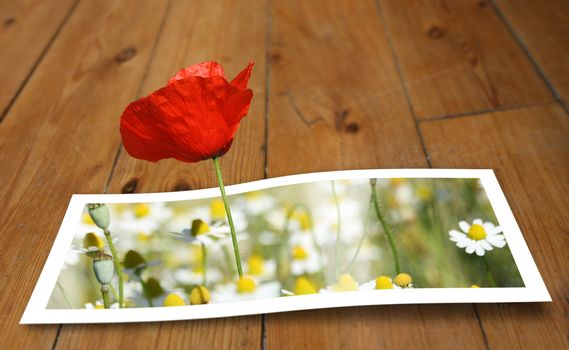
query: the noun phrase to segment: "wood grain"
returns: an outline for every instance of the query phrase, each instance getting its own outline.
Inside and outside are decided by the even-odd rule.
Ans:
[[[270,55],[268,174],[271,177],[303,172],[378,167],[403,167],[426,166],[425,159],[393,60],[373,1],[364,1],[348,5],[341,1],[323,1],[317,5],[301,2],[284,3],[274,2],[272,8],[272,29]]]
[[[33,0],[10,0],[0,2],[0,47],[2,51],[0,58],[0,99],[0,122],[3,118],[6,110],[11,103],[48,46],[52,39],[56,36],[57,32],[76,3],[76,0],[49,1]]]
[[[491,348],[553,349],[569,348],[567,327],[569,275],[564,271],[569,264],[568,248],[569,222],[569,201],[566,195],[569,191],[569,117],[558,103],[544,106],[493,113],[480,116],[421,123],[428,152],[435,167],[482,168],[493,168],[552,297],[553,304],[491,304],[478,306],[482,323]]]
[[[264,175],[264,161],[265,123],[264,119],[265,101],[265,17],[257,15],[266,11],[266,2],[262,0],[247,3],[233,0],[215,2],[205,1],[175,1],[169,10],[142,88],[142,96],[163,86],[170,77],[183,67],[207,60],[216,60],[223,65],[227,76],[231,78],[244,68],[249,61],[255,61],[255,67],[249,86],[254,90],[254,97],[249,114],[242,122],[231,149],[221,160],[226,184],[262,179]],[[162,323],[103,325],[95,327],[91,325],[63,326],[57,349],[74,349],[96,343],[109,348],[151,348],[162,347],[185,348],[191,347],[218,348],[259,348],[261,340],[261,316]],[[134,192],[151,192],[196,189],[217,186],[212,162],[188,164],[172,160],[164,161],[154,164],[133,159],[122,149],[115,166],[108,189],[109,193]]]
[[[426,119],[520,105],[541,103],[554,100],[545,84],[511,34],[487,0],[440,1],[416,0],[404,1],[383,0],[380,5],[391,37],[416,115],[421,119]]]
[[[57,343],[57,349],[92,349],[96,343],[97,348],[112,349],[192,349],[196,348],[211,349],[260,349],[261,331],[259,316],[250,316],[248,317],[234,317],[218,319],[153,323],[121,324],[73,325],[64,327]]]
[[[535,1],[527,0],[496,0],[498,7],[535,60],[553,86],[562,101],[567,105],[569,100],[569,2],[564,0]]]
[[[0,306],[1,321],[0,345],[7,349],[32,348],[51,348],[58,326],[20,326],[18,322],[44,263],[72,193],[83,192],[100,192],[106,183],[119,142],[117,127],[117,117],[126,103],[136,96],[165,7],[163,3],[134,1],[87,1],[79,4],[73,14],[15,103],[0,128],[0,170],[0,194],[2,231],[0,242],[3,252],[0,256],[0,297],[4,302]]]
[[[273,176],[315,171],[354,168],[396,167],[426,167],[427,163],[415,127],[375,5],[373,1],[344,2],[339,1],[299,2],[273,2],[271,12],[272,22],[269,101],[268,175]],[[484,347],[484,339],[471,304],[451,306],[387,306],[317,310],[266,315],[267,349],[364,348],[381,346],[407,348],[424,347],[431,344],[441,348],[456,348],[465,344],[471,347]]]

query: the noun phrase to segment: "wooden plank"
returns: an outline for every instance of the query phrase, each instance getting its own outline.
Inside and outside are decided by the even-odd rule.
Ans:
[[[273,2],[271,12],[272,22],[268,129],[268,173],[271,177],[295,173],[356,168],[397,167],[426,167],[427,164],[384,32],[373,1],[346,2],[329,0],[316,2]],[[452,307],[444,306],[385,306],[306,311],[266,315],[267,349],[354,348],[376,346],[411,348],[433,344],[438,347],[458,348],[467,344],[473,347],[484,347],[484,340],[472,305],[457,305]]]
[[[266,1],[244,2],[228,0],[217,1],[175,1],[170,8],[142,89],[143,95],[163,86],[170,77],[182,68],[198,62],[215,59],[222,64],[228,77],[233,77],[251,60],[256,63],[249,86],[255,91],[250,113],[243,121],[231,149],[221,160],[226,184],[262,179],[264,174],[264,164],[265,56],[265,38],[266,18],[258,14],[266,14]],[[114,325],[101,325],[95,328],[90,325],[63,326],[57,349],[75,349],[78,345],[86,347],[94,343],[110,348],[125,347],[153,348],[166,345],[181,348],[195,347],[214,348],[245,348],[260,347],[261,335],[261,316],[178,322]],[[171,160],[161,161],[155,164],[133,159],[123,150],[120,154],[108,189],[109,193],[170,191],[212,187],[217,185],[212,162],[189,164]]]
[[[5,112],[25,82],[35,65],[36,65],[70,12],[76,4],[77,0],[48,1],[34,0],[10,0],[0,2],[0,45],[2,52],[0,56],[0,97],[0,121],[3,119]]]
[[[567,105],[569,100],[569,2],[564,0],[535,1],[527,0],[497,0],[496,4],[530,53],[553,86],[562,101]]]
[[[489,168],[494,169],[523,234],[553,299],[553,304],[491,304],[478,306],[482,323],[491,348],[555,349],[569,348],[567,333],[567,288],[569,284],[569,275],[564,272],[564,267],[569,266],[569,242],[567,238],[569,223],[568,211],[569,175],[569,119],[560,104],[549,105],[494,113],[477,116],[421,123],[421,129],[434,167]]]
[[[422,120],[449,115],[462,114],[507,107],[517,105],[525,105],[553,101],[553,97],[531,63],[487,0],[443,1],[413,0],[404,2],[389,0],[380,2],[387,26],[391,33],[394,46],[416,115]]]
[[[135,97],[147,66],[151,50],[166,7],[162,2],[146,1],[86,1],[80,3],[13,106],[0,128],[0,203],[2,203],[0,244],[3,250],[0,260],[1,327],[0,342],[7,349],[30,348],[51,348],[57,331],[57,326],[19,326],[18,322],[47,256],[72,193],[85,192],[100,192],[108,178],[120,139],[117,131],[118,117],[126,104]]]

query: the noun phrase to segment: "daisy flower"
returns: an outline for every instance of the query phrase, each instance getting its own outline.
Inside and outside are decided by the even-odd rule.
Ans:
[[[199,219],[194,219],[191,224],[191,228],[187,228],[183,229],[181,233],[175,232],[170,232],[178,237],[177,238],[183,240],[189,243],[196,243],[208,245],[214,242],[214,240],[229,237],[229,232],[224,229],[220,229],[216,226],[211,226],[203,220]]]
[[[318,272],[321,268],[321,262],[319,258],[318,254],[316,250],[311,244],[303,245],[298,244],[293,247],[291,253],[292,262],[291,263],[291,267],[293,275],[297,276],[305,274],[310,274]]]
[[[320,293],[336,292],[355,291],[359,290],[359,286],[355,279],[349,274],[343,274],[338,277],[337,281],[330,286],[326,287],[327,288],[320,289]]]
[[[149,235],[154,231],[160,228],[161,225],[172,217],[172,209],[162,202],[158,202],[154,203],[139,203],[130,205],[122,214],[119,227],[121,234],[140,234]]]
[[[271,279],[275,277],[276,267],[276,261],[273,259],[269,260],[265,260],[261,255],[253,254],[249,256],[246,262],[244,262],[244,268],[250,276],[254,276],[262,280],[267,280]]]
[[[496,226],[490,222],[484,222],[480,219],[475,219],[471,225],[464,221],[459,222],[459,226],[462,232],[452,229],[454,230],[449,231],[451,241],[456,242],[456,246],[460,248],[465,248],[466,253],[471,254],[475,252],[478,256],[482,256],[486,253],[484,252],[493,250],[493,247],[502,248],[507,244],[504,235],[500,234],[502,230],[500,226]]]
[[[284,296],[305,295],[310,294],[317,294],[318,291],[313,282],[308,278],[303,276],[299,276],[295,281],[294,287],[293,291],[288,290],[284,289],[281,290],[281,294]]]
[[[260,283],[254,278],[250,276],[244,276],[235,282],[230,284],[218,285],[216,289],[212,294],[212,302],[232,302],[246,300],[251,300],[268,298],[280,296],[281,288],[281,284],[275,281],[264,283]]]
[[[393,280],[389,276],[382,275],[371,281],[364,283],[357,289],[362,290],[387,289],[396,289],[413,288],[413,283],[412,278],[409,274],[405,273],[399,273]]]

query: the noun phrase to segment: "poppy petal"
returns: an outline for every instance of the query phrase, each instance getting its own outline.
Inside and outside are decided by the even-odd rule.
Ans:
[[[230,83],[233,86],[239,89],[239,90],[243,90],[247,89],[247,86],[254,64],[253,62],[249,62],[248,66],[237,75]]]
[[[167,158],[173,158],[186,162],[196,162],[225,154],[230,149],[234,136],[238,129],[241,119],[248,113],[253,93],[246,85],[253,67],[252,63],[235,78],[236,85],[227,82],[220,65],[215,62],[205,62],[182,70],[164,87],[128,105],[121,118],[120,131],[126,151],[133,157],[154,162]]]
[[[225,104],[224,113],[225,119],[227,124],[229,128],[233,129],[234,127],[238,127],[240,122],[243,117],[245,117],[249,109],[253,95],[252,90],[248,89],[243,91],[238,91],[232,94],[230,94]]]
[[[230,86],[223,77],[217,76],[209,78],[191,77],[178,80],[144,98],[138,100],[129,105],[123,114],[121,121],[121,132],[126,151],[133,157],[152,161],[167,158],[173,158],[187,162],[195,162],[225,153],[229,148],[234,135],[238,127],[238,122],[230,126],[226,123],[227,102],[232,95],[237,93],[234,87]],[[234,114],[239,113],[230,111]]]
[[[169,79],[168,84],[170,84],[174,81],[183,79],[189,77],[198,77],[207,78],[211,77],[216,76],[224,77],[223,67],[215,61],[209,61],[190,66],[181,70],[177,73],[173,77]]]

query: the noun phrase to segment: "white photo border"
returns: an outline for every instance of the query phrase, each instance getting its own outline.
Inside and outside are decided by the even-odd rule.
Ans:
[[[121,203],[166,202],[220,197],[219,188],[175,192],[132,194],[85,194],[73,195],[50,253],[20,322],[22,324],[114,323],[182,320],[201,319],[326,308],[373,305],[454,303],[551,302],[550,296],[494,173],[492,169],[369,169],[326,172],[292,175],[227,186],[225,191],[230,195],[282,186],[322,181],[374,178],[476,178],[480,180],[505,236],[515,262],[525,286],[512,288],[424,288],[315,294],[213,304],[172,307],[167,307],[90,310],[86,309],[46,309],[64,263],[65,257],[74,237],[76,226],[87,203]]]

